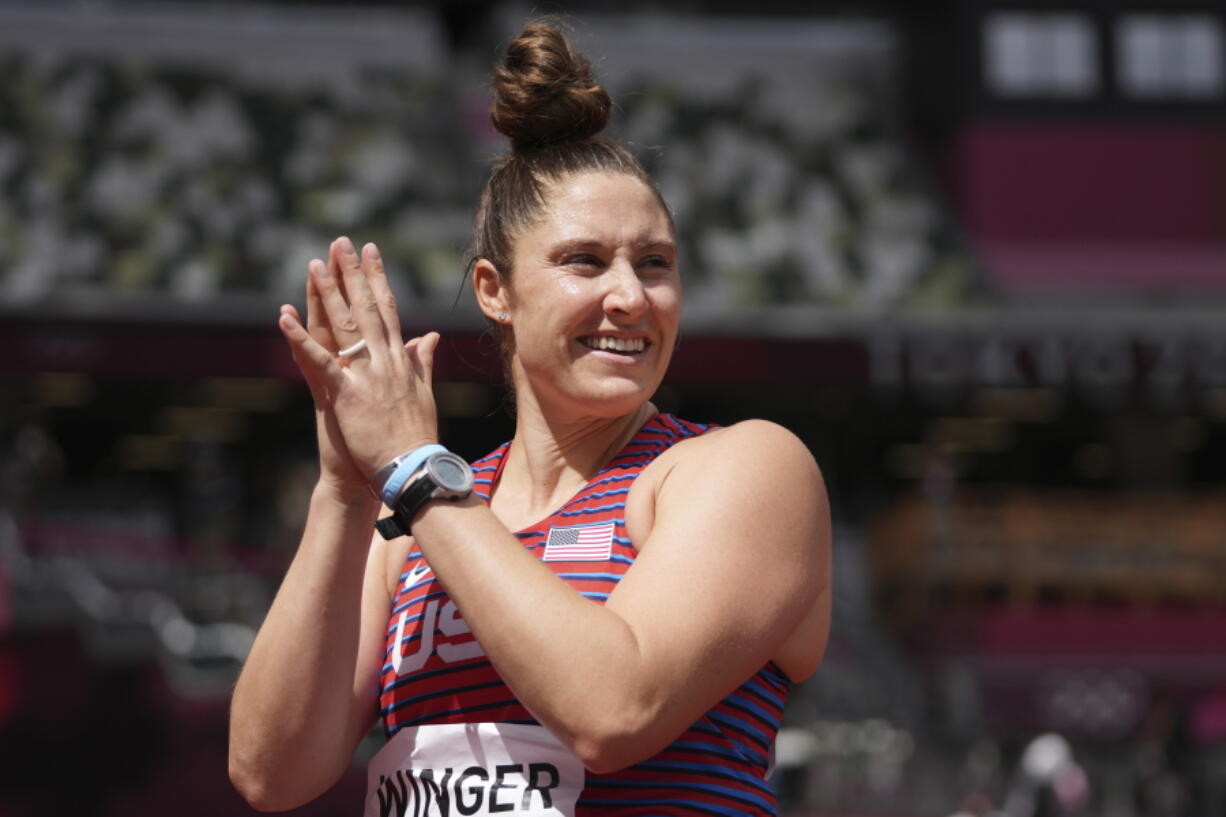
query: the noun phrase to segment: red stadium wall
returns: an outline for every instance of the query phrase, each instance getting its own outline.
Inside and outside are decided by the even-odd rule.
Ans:
[[[1226,293],[1226,125],[1058,122],[1052,123],[990,121],[969,124],[961,134],[957,155],[958,194],[962,213],[992,274],[1004,289],[1023,292],[1053,287],[1106,291],[1219,288]]]

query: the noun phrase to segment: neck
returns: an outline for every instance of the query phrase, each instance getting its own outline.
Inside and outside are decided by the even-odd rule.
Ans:
[[[517,428],[495,495],[530,519],[525,525],[549,512],[571,496],[617,454],[656,410],[649,401],[627,415],[609,418],[588,416],[562,417],[544,412],[534,401],[517,397]]]

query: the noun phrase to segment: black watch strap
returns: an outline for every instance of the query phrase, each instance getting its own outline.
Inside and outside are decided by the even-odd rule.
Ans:
[[[391,540],[403,535],[407,535],[408,531],[402,529],[400,524],[395,515],[380,519],[375,522],[375,527],[377,531],[384,540]]]
[[[400,496],[393,509],[393,515],[377,522],[376,527],[386,540],[411,533],[411,522],[423,505],[431,498],[437,487],[433,480],[426,473],[413,480]]]

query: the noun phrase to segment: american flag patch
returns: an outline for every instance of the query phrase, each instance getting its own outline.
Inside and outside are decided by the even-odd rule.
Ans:
[[[597,524],[550,528],[542,561],[600,561],[610,558],[615,526],[615,522]]]

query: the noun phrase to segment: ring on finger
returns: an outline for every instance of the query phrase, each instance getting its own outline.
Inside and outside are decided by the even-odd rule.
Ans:
[[[351,358],[366,348],[367,344],[364,338],[351,345],[338,351],[338,356],[344,359]]]

